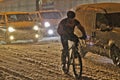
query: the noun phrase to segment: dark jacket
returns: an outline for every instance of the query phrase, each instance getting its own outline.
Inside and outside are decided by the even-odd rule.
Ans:
[[[81,31],[83,35],[86,35],[84,28],[82,26],[79,21],[75,19],[66,18],[62,20],[61,20],[58,26],[58,27],[57,31],[59,35],[67,35],[74,34],[74,29],[76,25],[80,31]]]

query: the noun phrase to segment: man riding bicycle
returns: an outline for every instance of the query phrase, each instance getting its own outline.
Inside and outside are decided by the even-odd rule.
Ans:
[[[78,38],[74,33],[74,29],[76,25],[78,28],[82,33],[82,39],[86,39],[87,36],[86,35],[85,29],[84,28],[80,23],[79,21],[75,19],[75,13],[72,11],[68,11],[67,14],[67,18],[64,19],[59,22],[61,23],[59,23],[57,31],[61,38],[62,46],[63,46],[63,50],[68,50],[68,40],[74,41],[76,44],[76,48],[78,46],[78,42],[79,42]]]
[[[68,50],[68,40],[75,42],[75,45],[77,48],[79,40],[78,38],[74,33],[74,29],[77,25],[78,29],[82,32],[82,37],[80,38],[85,39],[87,38],[86,33],[84,28],[80,23],[79,21],[75,19],[75,13],[72,11],[68,11],[67,14],[67,18],[62,19],[59,24],[58,27],[57,31],[60,36],[62,45],[63,47],[63,51],[65,51],[65,53],[69,53]]]

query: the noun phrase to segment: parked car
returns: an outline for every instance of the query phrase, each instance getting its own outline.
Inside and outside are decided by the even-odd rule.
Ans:
[[[87,46],[89,52],[90,51],[91,51],[100,55],[105,56],[112,59],[115,65],[119,66],[120,68],[120,3],[97,3],[95,4],[86,4],[78,6],[77,6],[75,11],[76,13],[76,17],[81,23],[85,28],[85,29],[87,32],[88,37],[87,42],[89,46]],[[77,35],[81,35],[80,34],[77,30],[75,31]]]
[[[44,30],[44,36],[54,36],[58,35],[56,29],[57,31],[57,28],[58,24],[62,17],[62,15],[61,11],[57,10],[39,10],[41,11],[34,12],[30,12],[30,13],[35,21],[39,23],[41,23],[42,26]]]
[[[36,42],[42,34],[40,34],[40,31],[38,25],[36,24],[35,23],[32,18],[29,14],[28,12],[0,12],[0,40],[5,41],[7,43],[11,43],[12,41],[19,40],[26,40],[31,39]]]

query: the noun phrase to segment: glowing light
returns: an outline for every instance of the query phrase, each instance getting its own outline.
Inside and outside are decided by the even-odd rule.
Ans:
[[[51,35],[54,33],[52,29],[50,29],[49,31],[48,29],[48,34]]]
[[[45,22],[44,26],[46,27],[50,27],[50,23],[49,22]]]

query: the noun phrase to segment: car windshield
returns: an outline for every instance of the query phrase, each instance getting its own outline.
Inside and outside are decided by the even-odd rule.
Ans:
[[[34,14],[30,14],[33,20],[40,20],[39,15],[38,13],[32,13]]]
[[[8,15],[7,15],[9,23],[10,22],[15,21],[13,22],[24,21],[32,21],[32,19],[29,14],[10,14]]]
[[[60,13],[58,12],[42,12],[41,15],[42,18],[47,19],[60,19],[61,17]]]

